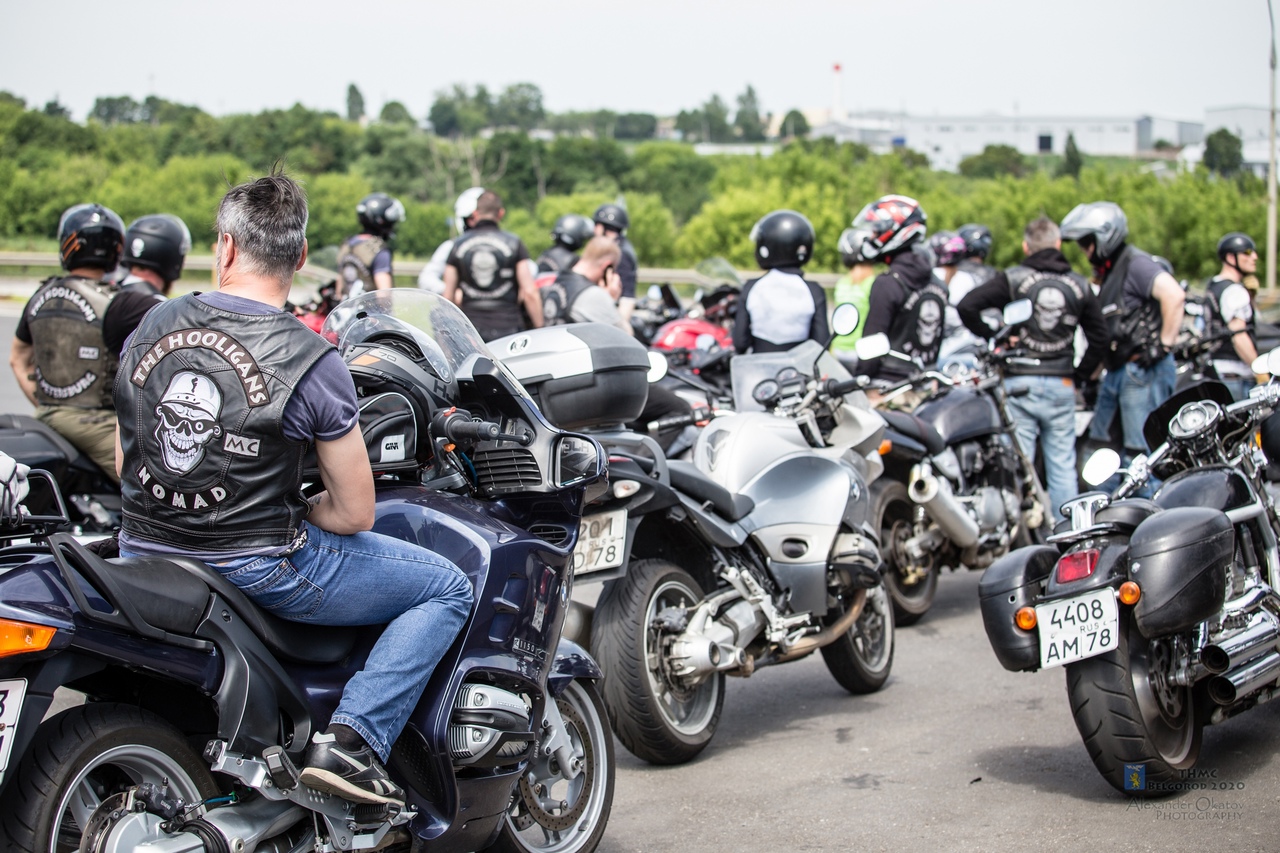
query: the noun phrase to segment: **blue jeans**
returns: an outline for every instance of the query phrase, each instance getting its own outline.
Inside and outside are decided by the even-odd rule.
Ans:
[[[416,545],[371,532],[339,536],[304,522],[306,542],[291,555],[248,557],[211,565],[258,605],[284,619],[318,625],[351,626],[387,624],[361,669],[348,682],[330,723],[350,726],[385,760],[420,697],[433,670],[453,642],[471,611],[472,591],[468,577],[450,561]]]
[[[1176,382],[1176,366],[1171,353],[1148,369],[1130,361],[1114,371],[1109,370],[1101,383],[1094,416],[1090,426],[1090,439],[1109,444],[1111,423],[1116,413],[1120,413],[1123,435],[1123,462],[1126,467],[1136,455],[1150,451],[1143,433],[1143,427],[1149,415],[1174,393]],[[1153,477],[1148,482],[1147,486],[1137,492],[1137,496],[1150,497],[1161,483]],[[1097,488],[1112,492],[1121,483],[1118,473]]]
[[[1009,414],[1013,420],[1019,446],[1030,460],[1034,460],[1039,439],[1050,501],[1050,509],[1054,522],[1061,520],[1060,507],[1078,494],[1075,440],[1075,398],[1074,385],[1070,378],[1058,376],[1009,376],[1005,381]],[[1025,394],[1015,397],[1011,393],[1027,389]]]

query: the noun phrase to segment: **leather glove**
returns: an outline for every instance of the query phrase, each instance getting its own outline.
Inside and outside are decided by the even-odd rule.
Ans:
[[[1143,349],[1139,354],[1138,361],[1139,365],[1145,369],[1149,369],[1162,360],[1167,355],[1170,350],[1161,341],[1157,340]]]
[[[0,451],[0,516],[7,520],[18,521],[25,511],[20,505],[30,492],[27,477],[30,470],[29,466],[18,462],[6,454]]]

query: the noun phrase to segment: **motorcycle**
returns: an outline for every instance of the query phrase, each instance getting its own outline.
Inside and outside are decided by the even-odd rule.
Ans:
[[[1280,383],[1256,388],[1249,399],[1234,403],[1224,385],[1210,381],[1178,391],[1150,415],[1143,429],[1152,452],[1134,459],[1115,493],[1088,492],[1065,504],[1065,520],[1045,544],[1021,549],[992,564],[979,585],[986,634],[1001,665],[1014,672],[1065,666],[1068,697],[1077,728],[1098,772],[1117,790],[1136,796],[1157,796],[1179,791],[1198,759],[1204,725],[1215,724],[1280,695],[1280,607],[1276,509],[1262,482],[1268,456],[1280,452],[1273,437],[1256,440],[1260,423],[1280,402]],[[1086,477],[1094,484],[1103,482],[1119,469],[1119,456],[1104,448],[1086,464]],[[1131,497],[1153,477],[1164,479],[1152,500]],[[1280,372],[1279,349],[1264,359],[1272,373]]]
[[[427,546],[462,567],[476,588],[473,613],[437,668],[390,755],[388,770],[406,792],[405,807],[356,805],[300,785],[297,765],[313,733],[331,717],[347,679],[360,668],[382,628],[313,626],[284,621],[260,609],[212,568],[189,557],[104,559],[53,528],[63,521],[55,513],[3,520],[2,538],[34,537],[34,543],[0,549],[0,848],[15,851],[262,851],[433,850],[592,851],[605,832],[614,790],[613,749],[594,660],[561,634],[572,578],[570,567],[583,502],[605,484],[605,457],[596,441],[552,427],[488,350],[457,307],[421,290],[366,293],[335,308],[324,331],[336,337],[361,394],[361,415],[377,485],[376,531]],[[44,720],[57,688],[81,691],[86,703]]]
[[[786,352],[737,356],[732,365],[736,415],[714,419],[698,436],[692,463],[667,459],[646,435],[595,434],[610,451],[611,488],[586,514],[576,556],[579,579],[605,581],[595,612],[582,620],[605,674],[604,697],[617,738],[635,755],[657,765],[690,761],[710,743],[722,714],[726,675],[747,677],[761,667],[787,662],[820,651],[834,678],[851,693],[870,693],[885,685],[893,659],[893,614],[880,574],[881,561],[874,531],[867,523],[867,485],[881,473],[878,451],[885,422],[867,406],[855,380],[817,342],[807,341]],[[534,392],[545,396],[546,361],[530,359],[512,366]],[[856,308],[841,305],[832,324],[838,329],[856,327]],[[511,351],[540,349],[528,334],[509,339]]]
[[[885,586],[893,603],[896,625],[911,625],[924,616],[933,603],[941,567],[984,569],[1012,548],[1037,541],[1048,533],[1045,522],[1049,501],[1033,464],[1021,450],[1005,402],[1000,364],[1027,357],[1020,350],[986,348],[974,355],[979,365],[976,372],[943,373],[926,369],[902,383],[881,387],[887,401],[914,388],[936,384],[937,390],[912,413],[884,410],[891,447],[884,457],[885,475],[872,484],[872,528],[877,531],[886,566]],[[884,357],[910,358],[890,352],[887,338],[882,334],[860,339],[857,352],[860,360]],[[995,340],[1007,339],[1010,329],[1030,317],[1030,301],[1020,300],[1005,307],[1003,328]]]
[[[65,497],[65,514],[67,519],[61,530],[85,538],[109,535],[120,526],[121,499],[119,486],[88,457],[76,448],[62,435],[34,417],[24,415],[0,414],[0,451],[29,467],[47,471],[57,482],[61,496]]]

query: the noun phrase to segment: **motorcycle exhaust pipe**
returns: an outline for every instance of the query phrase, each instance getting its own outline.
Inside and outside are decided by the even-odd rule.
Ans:
[[[867,589],[858,589],[848,610],[841,618],[816,634],[805,636],[789,647],[776,659],[775,663],[783,663],[803,656],[833,642],[848,631],[861,615],[866,604],[867,596]]]
[[[1266,611],[1259,611],[1247,626],[1237,633],[1204,647],[1200,653],[1201,662],[1210,673],[1221,674],[1238,668],[1243,664],[1263,651],[1266,646],[1273,646],[1280,638],[1280,624],[1274,616]]]
[[[967,512],[962,504],[955,498],[949,482],[943,477],[935,477],[927,465],[918,464],[912,468],[908,492],[914,502],[923,506],[930,517],[955,545],[963,549],[978,544],[979,525]]]
[[[1280,653],[1272,651],[1241,668],[1222,675],[1216,675],[1209,680],[1208,691],[1210,698],[1219,705],[1230,705],[1280,678]]]

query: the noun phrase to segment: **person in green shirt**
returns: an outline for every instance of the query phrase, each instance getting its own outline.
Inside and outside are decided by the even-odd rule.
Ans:
[[[840,235],[838,246],[842,260],[848,271],[836,281],[832,306],[848,303],[854,304],[859,309],[859,323],[851,334],[836,337],[831,346],[831,351],[839,360],[852,370],[856,365],[857,359],[855,347],[862,334],[869,308],[870,287],[874,279],[874,264],[863,259],[861,255],[862,244],[873,236],[871,230],[860,228],[848,228]]]

